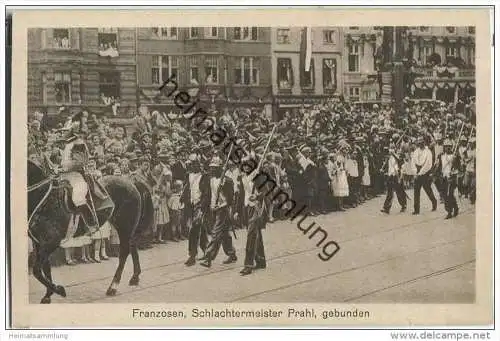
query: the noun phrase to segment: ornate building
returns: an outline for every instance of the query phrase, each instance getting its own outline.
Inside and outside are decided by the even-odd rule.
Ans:
[[[416,98],[456,101],[460,96],[469,96],[475,94],[475,27],[433,27],[404,27],[400,30],[388,29],[381,27],[345,27],[344,32],[344,65],[343,69],[344,85],[343,93],[346,98],[366,102],[386,99],[390,101],[394,94],[390,85],[392,76],[387,64],[395,62],[394,55],[404,64],[404,83],[406,96]],[[401,33],[401,38],[395,35]]]
[[[342,72],[338,72],[342,65],[342,52],[343,40],[342,27],[314,27],[310,29],[310,37],[307,37],[307,29],[300,27],[277,27],[271,29],[272,63],[272,85],[275,98],[275,109],[279,117],[286,111],[306,105],[317,104],[332,96],[337,96],[342,93],[343,85]],[[300,57],[308,38],[311,42],[311,57],[310,70],[306,72]]]
[[[408,27],[407,32],[407,59],[412,61],[408,81],[408,92],[410,97],[454,101],[463,96],[470,96],[475,94],[475,27],[462,27],[445,26],[441,27]]]
[[[193,98],[191,102],[197,101],[204,108],[225,107],[259,107],[266,110],[270,115],[272,102],[270,40],[270,28],[260,27],[191,27],[187,28],[171,27],[138,28],[138,101],[140,105],[166,112],[178,109],[171,98],[166,97],[170,91],[160,91],[159,87],[173,75],[180,91],[185,88]],[[173,87],[173,81],[167,87]]]
[[[128,116],[135,110],[136,102],[136,41],[134,28],[38,28],[28,30],[28,109],[30,113],[36,110],[44,112],[50,115],[57,114],[63,111],[74,113],[84,109],[96,113],[104,113],[111,116]]]

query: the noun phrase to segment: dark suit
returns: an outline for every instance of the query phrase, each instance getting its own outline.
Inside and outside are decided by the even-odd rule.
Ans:
[[[219,251],[221,245],[222,245],[224,252],[229,256],[235,255],[236,252],[233,245],[231,236],[232,226],[231,208],[233,204],[234,194],[233,181],[228,177],[226,177],[224,183],[221,187],[220,191],[220,195],[224,195],[226,201],[226,205],[213,211],[214,219],[213,227],[211,233],[212,237],[210,242],[207,247],[206,253],[206,257],[211,260],[215,259]],[[213,192],[209,181],[210,191],[210,195],[207,200],[211,200]]]
[[[184,203],[184,209],[188,231],[188,252],[190,257],[196,257],[198,253],[198,246],[205,254],[208,242],[208,233],[206,228],[206,224],[209,223],[209,216],[205,213],[209,212],[209,203],[207,200],[210,194],[210,189],[209,176],[202,173],[199,183],[199,189],[201,196],[200,201],[195,204],[192,203],[191,192],[191,184],[188,179],[185,190],[180,200]]]
[[[443,199],[444,201],[445,209],[450,215],[454,212],[458,212],[458,206],[456,198],[454,193],[457,185],[458,170],[460,166],[460,158],[458,154],[456,154],[451,163],[451,173],[448,177],[443,175],[443,159],[440,155],[438,162],[438,168],[442,181]]]
[[[268,212],[271,203],[269,198],[265,196],[265,192],[261,192],[256,201],[255,206],[248,207],[249,216],[246,247],[244,266],[252,268],[254,264],[260,267],[266,267],[266,261],[262,234],[261,230],[265,228],[268,220]]]

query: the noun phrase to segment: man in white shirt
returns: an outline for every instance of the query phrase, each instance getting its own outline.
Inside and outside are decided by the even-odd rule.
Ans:
[[[401,212],[405,212],[407,204],[407,199],[406,194],[403,187],[401,176],[401,161],[396,155],[395,145],[391,144],[389,148],[389,154],[387,164],[387,170],[386,174],[387,178],[387,193],[383,208],[383,209],[380,211],[389,215],[392,204],[393,197],[395,191],[399,203],[401,207]]]
[[[417,170],[414,187],[414,210],[413,215],[418,215],[420,212],[420,192],[422,187],[432,203],[432,211],[437,210],[437,201],[431,187],[432,180],[430,176],[433,164],[433,158],[432,153],[425,143],[423,137],[418,137],[417,142],[418,148],[413,152],[413,157]]]
[[[459,208],[454,193],[457,186],[457,180],[458,170],[460,166],[460,159],[458,153],[453,154],[452,147],[452,143],[449,139],[444,142],[444,153],[439,157],[438,164],[438,169],[443,180],[444,198],[445,209],[448,213],[445,219],[449,219],[458,215]]]

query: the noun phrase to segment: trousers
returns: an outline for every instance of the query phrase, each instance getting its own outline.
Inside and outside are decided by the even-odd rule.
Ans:
[[[406,208],[407,204],[407,199],[406,194],[403,187],[403,183],[399,182],[396,176],[390,176],[387,180],[387,193],[383,208],[387,211],[391,209],[393,197],[395,191],[397,198],[398,202],[402,208]]]
[[[188,248],[189,256],[196,257],[198,253],[198,247],[204,252],[206,251],[208,242],[208,235],[207,231],[204,227],[204,220],[202,214],[201,207],[195,206],[190,211],[187,218],[187,224],[189,228],[188,239]]]
[[[416,177],[414,185],[414,211],[419,214],[420,210],[420,195],[421,189],[422,187],[429,198],[432,203],[433,210],[437,205],[437,201],[431,188],[432,180],[428,173],[423,175],[420,175]]]
[[[212,238],[207,247],[206,253],[206,257],[212,260],[216,258],[219,251],[221,245],[226,255],[230,256],[235,255],[236,251],[233,245],[231,234],[231,223],[229,209],[227,206],[217,210],[215,213],[215,222],[213,228],[211,232]]]
[[[265,215],[258,212],[258,206],[254,207],[248,207],[250,219],[247,232],[246,250],[244,264],[245,267],[252,267],[256,264],[262,266],[266,266],[266,261],[264,247],[263,242],[262,231],[261,231],[264,226],[267,217]]]
[[[456,176],[453,176],[449,178],[443,178],[443,182],[445,191],[444,194],[444,198],[445,210],[449,213],[453,213],[454,211],[458,211],[458,206],[457,201],[455,195],[455,190],[457,187],[457,180]]]

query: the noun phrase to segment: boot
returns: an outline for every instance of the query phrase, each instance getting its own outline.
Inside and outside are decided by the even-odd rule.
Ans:
[[[210,258],[205,258],[207,259],[203,259],[205,260],[199,264],[204,267],[209,268],[211,267],[211,260]]]
[[[233,263],[237,261],[237,259],[236,255],[230,255],[224,262],[223,260],[223,264],[229,264]]]
[[[196,262],[195,256],[190,256],[186,262],[184,264],[189,267],[194,265]]]
[[[244,276],[248,275],[252,273],[252,268],[247,266],[245,266],[240,272],[241,275]]]
[[[449,219],[453,217],[452,213],[450,212],[448,212],[447,217],[446,215],[445,219]]]
[[[79,213],[83,220],[90,234],[91,235],[95,233],[99,230],[99,223],[95,212],[88,203],[79,207],[78,208]]]

